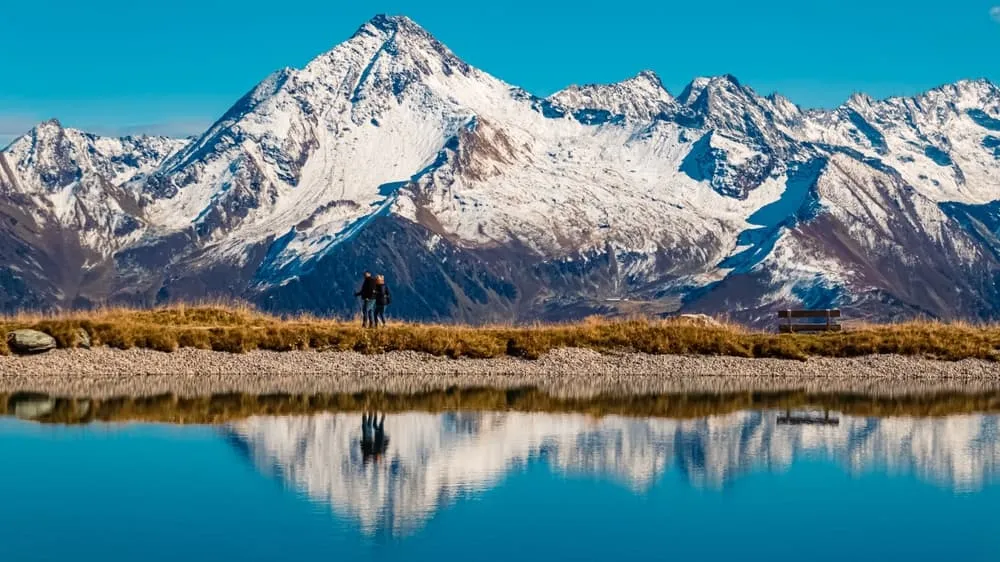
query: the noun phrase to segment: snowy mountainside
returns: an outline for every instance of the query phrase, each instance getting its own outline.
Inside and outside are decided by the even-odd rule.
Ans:
[[[344,42],[300,69],[279,69],[241,99],[205,133],[194,140],[147,139],[48,141],[57,151],[36,139],[87,136],[47,122],[4,150],[0,210],[14,220],[27,209],[33,224],[59,224],[60,249],[78,245],[87,256],[67,264],[30,256],[59,254],[36,237],[16,234],[24,264],[0,272],[0,306],[16,309],[19,294],[33,307],[83,306],[104,302],[145,305],[206,297],[243,297],[271,310],[350,314],[354,284],[365,267],[384,271],[398,290],[394,312],[408,318],[467,321],[557,319],[596,313],[617,314],[626,301],[653,315],[682,309],[729,312],[738,319],[760,322],[775,305],[839,306],[874,320],[919,315],[988,319],[1000,316],[997,276],[1000,253],[1000,89],[986,81],[963,81],[910,98],[876,101],[859,94],[834,111],[803,110],[778,94],[763,97],[730,76],[695,79],[676,99],[650,71],[616,84],[573,86],[542,99],[470,66],[408,18],[377,16]]]
[[[90,291],[89,286],[100,285],[109,273],[107,258],[139,238],[150,225],[137,197],[125,184],[154,170],[166,159],[184,147],[187,141],[156,137],[107,138],[64,127],[52,119],[39,125],[0,152],[0,309],[45,309],[55,305],[70,306],[83,304],[76,300],[79,295]]]
[[[486,492],[524,465],[542,460],[557,472],[598,475],[643,493],[670,471],[679,471],[692,486],[714,488],[737,485],[741,477],[757,471],[785,471],[799,458],[819,456],[834,462],[852,474],[885,471],[911,473],[922,480],[956,490],[976,490],[995,479],[1000,468],[1000,442],[997,438],[997,417],[976,415],[939,418],[864,418],[841,416],[839,426],[777,425],[775,412],[743,412],[694,420],[644,419],[532,413],[469,412],[436,414],[413,413],[391,414],[385,417],[386,450],[378,462],[363,457],[360,414],[327,414],[308,417],[255,417],[232,425],[225,431],[229,439],[260,470],[358,523],[365,534],[405,535],[420,529],[439,509],[468,495]]]

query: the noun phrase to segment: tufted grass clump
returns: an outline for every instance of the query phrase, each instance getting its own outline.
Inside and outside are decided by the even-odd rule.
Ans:
[[[122,349],[140,348],[171,352],[184,347],[240,354],[256,350],[283,352],[303,350],[346,351],[375,354],[397,351],[411,351],[452,358],[489,358],[507,356],[532,360],[559,348],[582,348],[604,353],[635,352],[651,354],[703,355],[802,360],[812,357],[856,357],[881,354],[895,354],[947,360],[978,359],[994,361],[1000,359],[1000,326],[928,322],[858,326],[838,334],[772,334],[732,324],[711,325],[678,319],[586,320],[575,323],[522,326],[498,325],[486,326],[398,323],[377,330],[365,329],[357,323],[311,317],[278,318],[244,306],[213,306],[192,307],[178,306],[145,310],[112,309],[41,316],[22,315],[0,319],[0,355],[10,354],[5,336],[14,329],[31,328],[53,335],[61,349],[79,346],[79,331],[86,331],[94,345]]]

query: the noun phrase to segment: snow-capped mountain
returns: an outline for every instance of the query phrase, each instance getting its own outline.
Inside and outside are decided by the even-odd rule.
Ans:
[[[139,199],[124,186],[132,178],[155,170],[165,159],[185,145],[186,141],[153,137],[105,138],[62,127],[58,121],[52,120],[37,126],[0,153],[0,309],[65,307],[78,305],[95,296],[88,289],[111,271],[109,259],[138,239],[148,224]]]
[[[1000,317],[1000,184],[1000,89],[986,81],[964,81],[916,97],[876,101],[859,94],[833,111],[806,111],[778,95],[762,97],[732,76],[696,79],[675,99],[649,71],[618,84],[574,86],[542,99],[470,66],[408,18],[379,16],[362,26],[350,39],[299,69],[282,69],[264,80],[199,137],[188,141],[153,138],[104,139],[45,122],[0,153],[0,309],[84,306],[96,303],[150,304],[218,296],[245,298],[271,310],[350,314],[355,282],[366,267],[384,272],[396,288],[395,313],[413,319],[500,320],[551,319],[617,311],[627,299],[651,315],[682,309],[731,312],[736,318],[757,321],[778,305],[840,306],[853,315],[881,319],[920,315],[982,319]]]
[[[461,497],[487,490],[527,463],[542,461],[558,472],[591,474],[615,480],[642,493],[669,471],[677,471],[693,486],[715,488],[736,484],[739,477],[756,471],[785,471],[805,456],[833,461],[853,475],[883,471],[912,474],[920,479],[957,490],[974,490],[994,480],[1000,470],[1000,437],[997,417],[976,415],[941,418],[870,418],[840,417],[839,426],[778,425],[776,412],[748,412],[691,420],[604,418],[596,419],[583,415],[495,412],[435,414],[411,413],[386,416],[384,426],[388,441],[385,453],[377,462],[363,458],[361,414],[328,414],[309,417],[259,417],[236,423],[226,430],[230,441],[264,473],[280,478],[287,486],[357,522],[365,533],[407,534],[419,529],[436,511]]]

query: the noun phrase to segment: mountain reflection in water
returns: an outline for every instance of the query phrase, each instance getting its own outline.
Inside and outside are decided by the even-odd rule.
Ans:
[[[377,459],[366,450],[362,414],[322,414],[298,417],[255,417],[227,425],[228,438],[261,470],[360,524],[366,534],[408,535],[420,528],[438,509],[461,496],[494,488],[508,473],[538,459],[560,472],[593,475],[618,481],[640,493],[651,488],[666,471],[678,470],[692,486],[716,489],[735,483],[740,476],[756,471],[783,471],[803,456],[833,460],[853,475],[873,471],[913,473],[920,479],[961,492],[979,489],[993,478],[1000,465],[1000,440],[997,415],[962,415],[934,418],[869,418],[838,415],[835,423],[778,423],[783,411],[737,413],[690,420],[655,419],[516,412],[398,413],[386,415]]]

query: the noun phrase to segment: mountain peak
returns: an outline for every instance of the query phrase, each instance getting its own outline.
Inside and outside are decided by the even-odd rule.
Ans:
[[[386,56],[400,60],[407,60],[415,65],[420,72],[424,74],[441,65],[431,62],[431,59],[443,60],[447,67],[461,67],[463,71],[468,70],[467,65],[429,32],[407,16],[379,14],[361,26],[349,40],[337,46],[331,51],[318,57],[314,61],[332,58],[337,59],[356,58],[352,53],[363,53],[361,63],[369,68],[376,59]]]
[[[595,85],[583,86],[595,89],[604,88],[618,89],[624,92],[627,92],[634,96],[673,100],[673,98],[669,93],[656,73],[650,70],[644,70],[632,77],[617,83],[606,85]]]
[[[360,27],[352,37],[356,37],[360,35],[367,35],[372,36],[385,35],[390,36],[402,32],[407,32],[416,34],[420,36],[430,37],[429,33],[413,20],[405,16],[398,15],[378,14]]]
[[[743,88],[742,84],[736,76],[727,73],[719,76],[713,77],[710,79],[710,83],[716,85],[724,85],[731,86],[737,88]]]
[[[935,94],[942,94],[950,98],[957,100],[965,100],[975,104],[986,103],[990,99],[996,99],[1000,103],[1000,88],[990,80],[983,78],[973,79],[960,80],[954,83],[944,85],[926,92],[924,96],[932,96]]]
[[[60,121],[56,118],[51,118],[37,124],[34,128],[35,131],[46,132],[63,130],[64,128]]]
[[[962,86],[975,86],[992,88],[996,88],[998,86],[987,78],[983,77],[978,78],[958,80],[955,85]]]
[[[377,28],[389,30],[395,30],[402,26],[407,26],[411,25],[416,26],[415,22],[406,16],[399,15],[377,14],[368,23]]]
[[[51,118],[37,124],[24,135],[20,138],[27,138],[34,139],[34,142],[57,138],[64,134],[66,130],[59,120],[55,118]]]
[[[666,90],[659,76],[654,71],[646,69],[648,70],[643,70],[633,77],[622,82],[625,83],[640,83],[649,84],[662,89]]]
[[[697,101],[705,91],[712,93],[725,92],[743,92],[744,88],[738,79],[730,73],[718,76],[710,77],[697,77],[685,87],[678,99],[679,102],[685,105],[691,105]]]
[[[384,13],[382,14],[377,14],[366,23],[372,26],[383,30],[394,29],[397,27],[400,16],[392,16]]]
[[[22,134],[15,136],[8,142],[0,145],[0,151],[4,152],[15,151],[20,146],[22,150],[30,150],[29,147],[40,141],[57,137],[65,130],[59,120],[55,118],[52,118],[38,123]]]
[[[854,92],[849,98],[845,105],[847,107],[855,109],[862,108],[866,108],[872,105],[876,101],[870,96],[862,92]]]
[[[609,84],[589,84],[581,86],[574,85],[552,95],[549,99],[562,106],[573,109],[606,110],[614,114],[646,120],[672,108],[676,105],[674,99],[664,87],[658,76],[653,71],[645,70],[634,76],[620,82]]]

